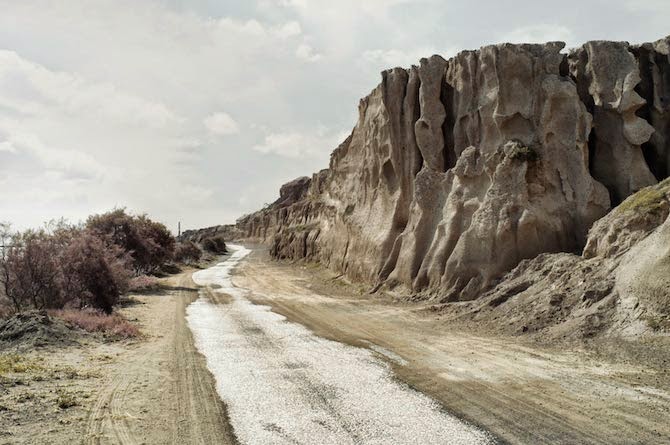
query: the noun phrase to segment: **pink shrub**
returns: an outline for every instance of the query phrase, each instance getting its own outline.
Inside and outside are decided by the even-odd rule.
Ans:
[[[134,277],[130,279],[128,289],[130,292],[134,292],[151,291],[159,289],[160,283],[158,279],[154,277],[145,275],[139,275],[141,276]]]
[[[133,338],[139,336],[140,332],[138,328],[124,318],[117,314],[106,314],[102,312],[91,309],[78,310],[72,309],[51,310],[48,315],[59,318],[72,325],[92,333],[101,333],[107,336],[118,338]]]

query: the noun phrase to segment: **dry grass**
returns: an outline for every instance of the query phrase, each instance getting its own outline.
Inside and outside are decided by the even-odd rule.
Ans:
[[[670,178],[655,185],[644,188],[629,197],[625,200],[616,208],[618,212],[623,212],[631,210],[634,211],[651,213],[661,210],[667,200],[668,200],[667,195],[670,191]]]
[[[61,319],[70,324],[92,333],[100,333],[115,338],[133,338],[140,335],[139,328],[118,314],[105,314],[101,312],[93,310],[77,310],[68,309],[60,310],[50,311],[50,315]]]
[[[67,409],[75,406],[79,406],[80,404],[76,397],[72,394],[61,390],[58,394],[56,401],[57,406],[61,409]]]
[[[44,368],[34,361],[17,354],[0,354],[0,377],[9,374],[25,373],[31,371],[40,371]]]
[[[159,280],[155,277],[143,275],[132,278],[129,283],[129,292],[141,292],[154,291],[159,289],[161,285]]]

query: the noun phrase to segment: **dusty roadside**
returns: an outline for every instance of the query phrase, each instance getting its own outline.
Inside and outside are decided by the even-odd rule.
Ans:
[[[667,372],[647,367],[642,363],[624,363],[598,359],[579,351],[566,351],[523,344],[513,339],[474,334],[463,329],[451,330],[436,316],[415,305],[405,306],[365,295],[333,278],[328,271],[310,266],[298,267],[270,261],[263,249],[253,252],[234,274],[233,283],[253,291],[257,303],[266,304],[292,321],[305,325],[320,336],[358,346],[370,348],[388,359],[398,377],[417,389],[436,398],[451,412],[490,431],[510,443],[538,444],[573,443],[611,444],[664,443],[670,440],[670,386]]]
[[[22,355],[21,360],[27,365],[16,381],[3,383],[0,389],[0,444],[71,443],[100,444],[163,444],[168,443],[191,444],[229,444],[235,442],[227,417],[225,407],[217,395],[213,378],[207,369],[204,359],[193,346],[193,340],[184,317],[186,306],[198,296],[198,291],[190,278],[192,271],[185,271],[166,280],[166,290],[157,294],[132,296],[133,303],[121,309],[121,313],[140,327],[144,337],[131,341],[105,342],[89,339],[67,346],[43,349]]]

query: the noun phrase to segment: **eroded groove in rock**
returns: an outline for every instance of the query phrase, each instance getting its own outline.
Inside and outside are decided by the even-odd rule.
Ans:
[[[636,92],[645,99],[646,103],[638,110],[638,116],[644,119],[653,127],[654,131],[649,140],[642,145],[643,152],[650,169],[658,181],[667,177],[670,169],[670,45],[667,39],[663,39],[653,43],[648,43],[632,48],[633,53],[638,61],[641,80],[636,88]]]
[[[596,134],[593,154],[592,171],[593,176],[607,187],[614,203],[617,204],[634,192],[657,181],[646,162],[641,147],[649,141],[654,129],[648,122],[637,115],[637,111],[647,103],[636,91],[641,80],[640,69],[636,58],[627,42],[594,41],[587,43],[571,53],[569,57],[570,71],[580,88],[582,100],[587,103],[592,104],[593,124]]]
[[[668,38],[636,47],[620,42],[590,42],[565,56],[561,41],[544,44],[499,44],[461,53],[447,61],[436,55],[407,70],[397,68],[383,73],[382,83],[359,103],[359,119],[350,136],[332,153],[329,168],[282,188],[280,199],[267,208],[239,220],[236,230],[269,243],[276,258],[317,260],[350,278],[444,301],[474,299],[522,261],[546,252],[581,252],[592,224],[610,210],[610,195],[616,204],[644,186],[656,183],[670,172]]]

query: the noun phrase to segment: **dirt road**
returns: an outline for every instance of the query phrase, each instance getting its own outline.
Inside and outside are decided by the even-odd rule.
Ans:
[[[259,304],[268,305],[276,312],[328,339],[370,349],[388,361],[398,377],[415,388],[435,398],[450,412],[490,431],[503,440],[512,443],[537,444],[576,443],[605,444],[670,443],[670,393],[666,384],[668,378],[642,366],[618,365],[590,359],[580,352],[555,351],[522,345],[511,339],[489,338],[470,333],[451,331],[435,315],[415,306],[403,306],[352,291],[352,287],[342,285],[326,271],[312,267],[297,267],[269,261],[265,250],[255,250],[233,275],[233,284],[250,291],[248,298]]]
[[[356,445],[361,444],[484,445],[494,443],[490,435],[445,412],[435,401],[399,382],[387,364],[368,349],[359,348],[318,337],[297,323],[287,322],[283,316],[271,312],[269,307],[250,303],[251,291],[232,285],[229,273],[249,251],[237,245],[234,253],[223,263],[193,275],[195,283],[215,287],[210,295],[205,295],[187,309],[187,318],[199,350],[205,355],[209,367],[217,381],[217,389],[228,408],[232,425],[241,443],[252,445]]]
[[[86,444],[114,444],[230,444],[235,443],[227,418],[226,409],[216,393],[213,379],[206,366],[204,359],[194,347],[192,335],[185,322],[185,307],[197,298],[199,292],[190,277],[192,272],[186,272],[170,278],[167,291],[164,295],[152,295],[136,297],[140,304],[125,310],[126,316],[140,320],[142,331],[150,338],[120,355],[109,373],[89,414]]]

